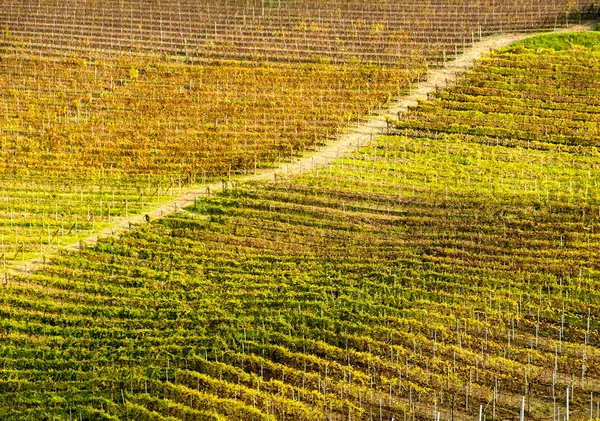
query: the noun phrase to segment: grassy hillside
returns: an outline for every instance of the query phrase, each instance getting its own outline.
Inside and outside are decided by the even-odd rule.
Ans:
[[[524,48],[533,50],[544,49],[548,49],[556,51],[568,51],[573,49],[582,48],[591,51],[597,51],[600,46],[600,32],[585,31],[587,32],[564,33],[534,36],[513,44],[514,47],[522,46]]]

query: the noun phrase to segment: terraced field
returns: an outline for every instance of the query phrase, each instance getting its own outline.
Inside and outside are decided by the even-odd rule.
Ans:
[[[26,277],[11,277],[0,289],[1,334],[0,419],[122,419],[345,420],[506,419],[551,420],[598,418],[600,395],[600,311],[598,254],[600,247],[597,143],[600,36],[595,32],[533,39],[487,56],[453,88],[447,88],[390,124],[390,131],[353,155],[306,175],[276,183],[239,186],[200,201],[183,212],[135,228],[122,237],[102,240],[95,248],[63,254],[43,270]]]

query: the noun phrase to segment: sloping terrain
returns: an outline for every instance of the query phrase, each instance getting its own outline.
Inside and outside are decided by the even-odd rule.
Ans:
[[[397,96],[411,93],[409,85],[422,85],[426,68],[444,65],[489,34],[562,27],[595,15],[598,6],[587,0],[554,0],[543,5],[536,1],[485,2],[447,1],[415,2],[299,1],[154,1],[8,0],[0,3],[0,240],[3,271],[30,266],[29,260],[45,260],[60,248],[92,237],[132,218],[152,214],[187,192],[191,195],[211,184],[295,161],[298,154],[335,141],[354,124],[383,109]]]
[[[2,256],[6,266],[13,266],[33,256],[51,253],[58,246],[69,244],[113,224],[116,219],[144,213],[181,194],[184,190],[211,180],[245,174],[289,160],[300,151],[306,151],[335,138],[339,131],[367,115],[407,89],[411,81],[424,73],[425,63],[414,63],[414,70],[388,69],[374,65],[284,64],[241,62],[219,62],[191,65],[166,57],[112,57],[105,55],[37,55],[18,50],[11,44],[4,49],[0,66],[0,127],[0,180],[2,187],[0,213],[0,233],[3,237]]]
[[[104,1],[76,0],[4,0],[0,6],[0,26],[6,39],[23,41],[25,48],[59,48],[74,52],[85,51],[103,51],[134,54],[152,52],[182,56],[191,61],[219,58],[238,60],[288,62],[327,60],[337,63],[361,61],[390,65],[410,66],[413,59],[425,56],[432,62],[441,63],[485,35],[495,33],[552,29],[598,15],[598,4],[589,0],[510,0],[498,1],[476,0],[431,0],[419,2],[408,0],[380,0],[367,2],[356,0],[204,0],[154,0],[150,2],[135,0]]]
[[[475,419],[481,413],[487,418],[516,418],[524,402],[524,417],[533,420],[565,415],[567,395],[571,419],[586,418],[597,408],[600,374],[598,271],[600,200],[597,183],[598,61],[598,34],[552,36],[551,41],[520,44],[485,57],[456,84],[391,122],[392,131],[354,154],[308,174],[281,182],[233,187],[182,212],[138,227],[119,238],[102,239],[95,248],[64,254],[45,269],[26,277],[12,277],[0,291],[2,348],[2,419],[191,419],[285,419],[304,420]]]

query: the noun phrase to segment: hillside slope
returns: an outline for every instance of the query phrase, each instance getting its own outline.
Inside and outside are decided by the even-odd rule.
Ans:
[[[13,277],[0,290],[2,365],[0,416],[4,419],[168,419],[307,420],[448,419],[503,418],[517,418],[524,397],[526,419],[535,420],[565,413],[568,388],[571,418],[587,418],[597,406],[600,388],[599,270],[597,256],[600,251],[597,124],[600,119],[598,53],[580,38],[565,36],[555,49],[524,43],[487,56],[454,87],[441,91],[392,123],[393,131],[348,157],[305,175],[280,182],[231,188],[180,213],[140,226],[121,237],[101,240],[95,248],[65,254],[43,270],[27,277]]]

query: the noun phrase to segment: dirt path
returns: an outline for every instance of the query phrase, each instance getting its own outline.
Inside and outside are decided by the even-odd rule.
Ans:
[[[419,84],[409,95],[398,98],[383,113],[371,117],[368,122],[363,123],[335,141],[313,153],[307,153],[293,162],[282,164],[279,168],[260,170],[255,174],[235,178],[234,181],[238,183],[274,180],[298,175],[320,167],[325,167],[339,158],[348,155],[371,141],[373,137],[383,132],[387,127],[387,117],[396,118],[399,112],[407,111],[408,107],[417,105],[419,100],[426,100],[428,94],[439,88],[444,88],[454,83],[459,73],[472,67],[477,59],[491,50],[505,47],[513,42],[535,35],[531,33],[516,33],[514,34],[501,34],[487,37],[480,41],[453,60],[447,62],[445,67],[432,69],[428,72],[426,81]],[[184,208],[193,204],[197,198],[223,189],[225,182],[217,182],[201,186],[197,189],[188,191],[172,202],[156,208],[147,214],[152,219],[179,212]],[[62,248],[76,250],[83,246],[92,246],[101,238],[120,233],[127,230],[133,225],[145,223],[147,215],[140,215],[119,220],[111,227],[92,235],[84,240]],[[41,259],[33,259],[25,262],[10,272],[24,274],[41,267],[43,263]],[[570,32],[594,29],[596,22],[587,23],[558,29],[554,32]]]

